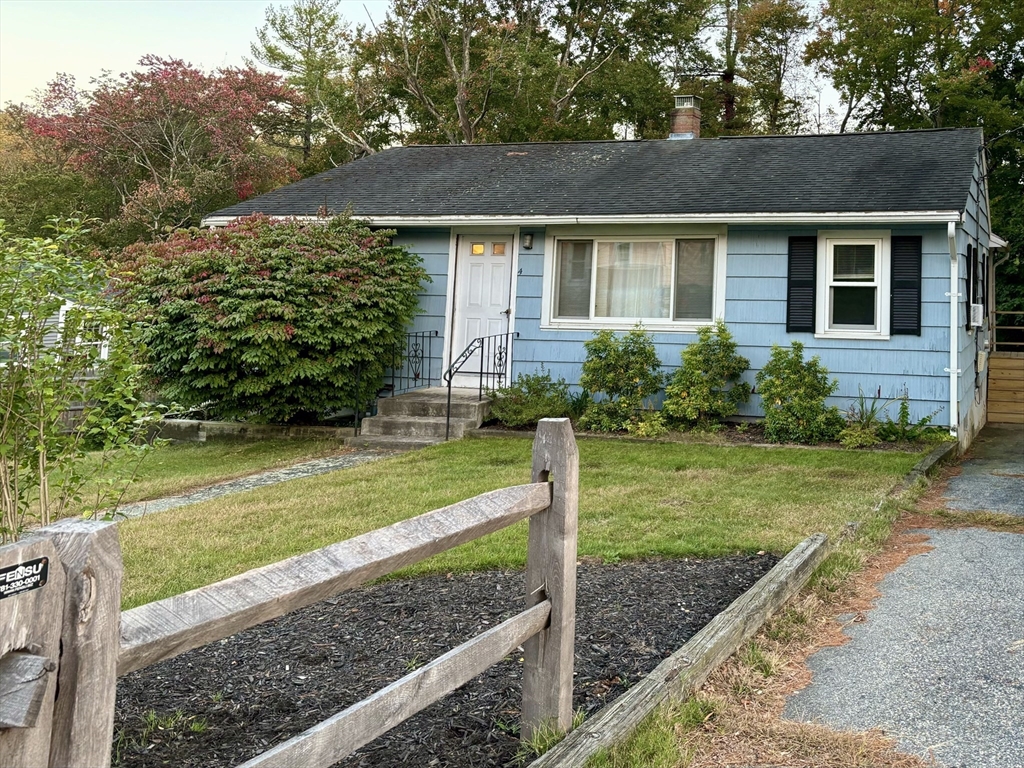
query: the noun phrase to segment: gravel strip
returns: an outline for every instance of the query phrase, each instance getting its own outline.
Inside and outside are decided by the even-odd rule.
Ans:
[[[139,768],[155,766],[233,766],[306,729],[521,610],[524,581],[522,572],[485,572],[387,582],[353,591],[122,678],[119,682],[114,764]],[[584,563],[578,567],[578,586],[574,707],[590,715],[649,672],[778,562],[772,554],[705,560],[664,560],[605,565]],[[522,656],[515,654],[338,764],[346,768],[389,768],[393,766],[448,766],[452,768],[500,768],[517,765]],[[179,709],[182,715],[174,726],[146,728],[146,713],[151,710],[163,718]]]
[[[902,750],[935,760],[946,768],[1019,768],[1024,765],[1024,598],[1024,535],[975,529],[925,531],[934,550],[915,556],[886,577],[880,585],[881,597],[865,622],[848,625],[849,644],[821,650],[809,659],[814,683],[788,700],[785,716],[795,719],[819,721],[836,728],[862,730],[878,726],[897,739]]]
[[[373,461],[393,454],[389,452],[364,450],[351,452],[337,456],[307,461],[281,469],[266,471],[235,480],[219,483],[181,495],[119,506],[116,513],[120,517],[136,517],[206,501],[226,495],[250,490],[287,481],[319,475]]]

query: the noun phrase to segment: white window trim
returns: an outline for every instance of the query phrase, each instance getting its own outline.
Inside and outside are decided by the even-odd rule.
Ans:
[[[99,346],[99,352],[98,360],[104,361],[109,358],[109,340],[104,333],[104,338],[99,342],[83,342],[81,336],[77,336],[75,340],[75,344],[81,346]],[[60,334],[63,332],[65,317],[68,311],[77,305],[73,302],[68,301],[61,306],[58,313],[57,330]],[[103,333],[102,325],[101,327],[101,333]]]
[[[817,244],[816,329],[814,338],[888,340],[890,336],[891,289],[890,284],[891,260],[891,230],[819,230]],[[874,283],[876,290],[876,309],[877,327],[873,329],[858,330],[849,328],[829,329],[830,293],[832,268],[831,249],[832,244],[851,244],[871,243],[877,245],[875,257],[876,279]]]
[[[724,318],[725,310],[727,226],[627,226],[594,225],[574,227],[549,227],[545,239],[541,330],[629,330],[641,322],[647,331],[690,333]],[[708,320],[675,320],[660,318],[555,318],[555,302],[557,290],[557,241],[562,240],[594,240],[590,301],[593,302],[593,283],[596,278],[597,241],[632,242],[652,242],[681,239],[715,239],[712,297],[712,318]],[[675,262],[675,253],[673,249],[673,270]]]

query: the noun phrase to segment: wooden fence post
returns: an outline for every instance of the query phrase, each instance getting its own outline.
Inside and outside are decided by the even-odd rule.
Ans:
[[[120,627],[120,605],[123,568],[117,530],[114,523],[65,518],[39,532],[52,541],[67,579],[66,594],[63,611],[62,649],[58,674],[59,690],[54,709],[49,765],[53,767],[106,768],[110,765],[117,679]]]
[[[532,478],[534,482],[552,481],[552,503],[547,511],[536,514],[530,519],[526,584],[528,608],[546,599],[551,601],[550,626],[525,642],[521,736],[525,741],[542,728],[565,733],[571,728],[576,594],[579,459],[570,421],[563,419],[541,419],[533,446]]]
[[[52,713],[57,680],[55,670],[60,651],[61,624],[65,595],[65,578],[53,543],[43,539],[28,539],[0,547],[0,766],[15,768],[37,768],[47,765],[50,746]]]

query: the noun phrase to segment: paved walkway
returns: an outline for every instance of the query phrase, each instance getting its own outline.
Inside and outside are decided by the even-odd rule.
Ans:
[[[960,511],[989,511],[1020,516],[1024,516],[1024,425],[994,424],[985,427],[973,444],[960,474],[950,479],[946,492],[948,509]]]
[[[848,625],[849,644],[820,651],[809,660],[814,682],[789,700],[785,715],[796,720],[818,721],[840,729],[864,730],[878,726],[898,740],[900,749],[932,760],[944,768],[1024,768],[1024,535],[976,529],[924,531],[933,550],[914,556],[886,577],[879,586],[881,596],[865,622]],[[1024,471],[1020,471],[1024,428],[986,428],[963,466],[960,483],[949,485],[950,508],[1024,514]]]
[[[303,462],[281,469],[266,471],[235,480],[219,483],[181,495],[124,505],[117,509],[118,517],[134,517],[168,510],[205,501],[222,496],[288,481],[332,472],[389,456],[394,453],[369,450],[358,450],[337,456]]]

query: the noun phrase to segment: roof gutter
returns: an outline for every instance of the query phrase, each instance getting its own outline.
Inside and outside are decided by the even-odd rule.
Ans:
[[[950,286],[948,294],[950,302],[950,341],[950,357],[949,366],[946,370],[949,374],[949,394],[950,422],[949,433],[953,438],[958,438],[959,414],[958,387],[960,371],[958,367],[958,344],[959,334],[958,301],[960,296],[959,292],[958,255],[956,239],[956,222],[949,222],[947,226],[947,234],[950,258]]]
[[[467,225],[502,226],[533,226],[611,224],[799,224],[840,223],[859,224],[938,223],[959,222],[960,211],[881,211],[877,212],[805,212],[783,213],[719,213],[697,214],[556,216],[497,216],[451,215],[435,216],[357,215],[353,216],[375,226],[388,227],[411,226],[463,226]],[[212,216],[202,219],[202,227],[226,227],[243,216]],[[307,215],[279,217],[300,221],[324,221],[324,217]]]

